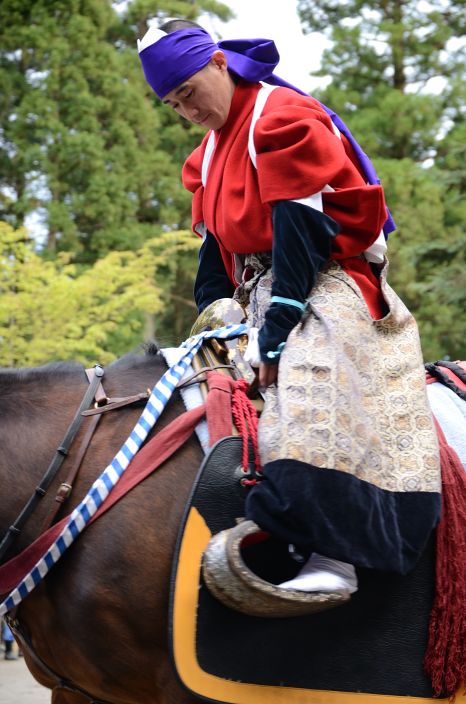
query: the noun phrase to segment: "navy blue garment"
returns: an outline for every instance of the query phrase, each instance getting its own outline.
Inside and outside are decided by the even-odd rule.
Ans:
[[[282,459],[268,463],[264,468],[264,480],[250,491],[246,501],[246,517],[279,539],[295,545],[302,554],[315,552],[362,567],[397,572],[405,575],[414,567],[440,517],[441,495],[433,492],[398,492],[385,490],[347,473],[330,468],[319,468],[296,460]]]
[[[272,269],[273,275],[272,295],[279,296],[303,302],[314,285],[319,271],[329,259],[332,239],[339,232],[339,226],[332,218],[306,205],[292,201],[278,201],[273,207],[272,217],[273,229]],[[234,287],[226,273],[218,244],[214,236],[208,232],[199,252],[199,266],[194,289],[194,297],[199,313],[216,300],[233,295]],[[273,302],[265,315],[265,322],[259,333],[259,344],[262,362],[277,363],[277,359],[267,358],[267,352],[276,350],[281,343],[285,342],[291,330],[299,321],[303,311],[293,306]]]
[[[292,201],[279,201],[272,207],[273,235],[272,268],[273,276],[272,295],[295,300],[303,303],[314,286],[318,273],[330,257],[332,240],[339,231],[339,225],[330,217],[306,205]],[[290,332],[300,320],[303,311],[296,307],[280,303],[272,303],[265,315],[265,322],[259,333],[259,345],[262,361],[266,363],[276,363],[279,359],[267,357],[267,351],[275,352],[281,343],[285,342]]]
[[[218,243],[214,236],[208,231],[206,237],[202,244],[199,253],[199,264],[194,286],[194,298],[200,314],[208,305],[221,298],[231,298],[234,291],[234,287],[225,270]]]

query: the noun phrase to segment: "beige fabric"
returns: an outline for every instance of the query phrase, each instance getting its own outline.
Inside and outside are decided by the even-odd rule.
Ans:
[[[325,273],[321,273],[308,301],[308,311],[302,322],[292,330],[280,359],[278,386],[269,387],[259,427],[259,442],[263,464],[285,458],[350,473],[383,489],[396,492],[440,492],[439,453],[436,434],[426,392],[424,371],[417,326],[410,312],[386,282],[386,265],[382,275],[382,290],[389,307],[389,315],[378,321],[373,321],[357,284],[335,263],[331,263]],[[269,271],[259,279],[256,287],[250,292],[249,315],[251,324],[260,327],[270,299],[271,275]]]

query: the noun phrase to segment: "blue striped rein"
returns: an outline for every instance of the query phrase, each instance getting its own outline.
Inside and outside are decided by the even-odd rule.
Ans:
[[[71,514],[68,522],[58,537],[43,556],[0,605],[0,617],[5,614],[20,603],[41,581],[83,530],[91,518],[116,485],[163,411],[178,383],[185,373],[204,340],[211,338],[228,339],[247,333],[248,327],[243,324],[225,326],[212,331],[204,331],[186,340],[182,345],[187,351],[180,361],[167,370],[154,387],[146,405],[133,430],[115,457],[93,484],[85,497]]]

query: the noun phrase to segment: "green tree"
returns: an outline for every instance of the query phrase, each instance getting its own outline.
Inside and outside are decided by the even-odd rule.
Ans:
[[[193,241],[189,232],[168,233],[168,244],[159,237],[146,241],[138,251],[111,252],[83,271],[72,263],[69,253],[60,253],[54,260],[44,261],[35,250],[34,243],[23,228],[16,230],[6,223],[0,221],[0,366],[34,366],[48,361],[73,359],[88,364],[97,362],[106,363],[139,344],[146,314],[161,315],[166,303],[166,291],[156,283],[158,273],[174,256],[178,250],[193,247]]]
[[[113,249],[137,248],[165,224],[186,219],[188,200],[179,186],[178,166],[162,145],[158,114],[149,100],[135,50],[118,50],[107,38],[119,25],[118,17],[107,0],[39,0],[35,1],[7,0],[0,5],[0,83],[3,96],[0,109],[3,136],[0,154],[2,178],[2,217],[18,227],[32,211],[41,212],[46,232],[46,247],[52,253],[70,250],[78,254],[81,261],[91,261]]]
[[[108,0],[5,0],[0,5],[0,114],[2,137],[0,145],[0,217],[17,227],[33,212],[41,214],[46,234],[46,244],[51,253],[70,250],[78,254],[80,261],[91,262],[112,249],[138,248],[144,240],[165,229],[188,226],[190,197],[180,185],[180,164],[200,135],[190,136],[190,127],[183,125],[155,100],[143,77],[136,49],[137,30],[146,31],[149,3],[133,2],[121,17]],[[151,3],[152,17],[164,17],[177,9],[195,15],[204,9],[227,14],[227,8],[220,3],[206,1],[197,4],[173,2]],[[140,18],[137,26],[129,21],[132,16]]]
[[[396,160],[375,160],[378,172],[382,175],[388,201],[393,204],[397,223],[397,231],[390,236],[390,258],[389,281],[415,315],[421,332],[423,352],[426,361],[442,358],[445,354],[454,359],[465,359],[465,324],[464,313],[466,302],[466,233],[459,223],[445,226],[450,219],[449,197],[453,194],[446,191],[444,179],[437,168],[423,169],[410,159]]]
[[[139,250],[148,239],[162,233],[190,227],[190,196],[182,187],[180,177],[181,163],[200,140],[203,132],[185,122],[156,99],[144,79],[136,49],[136,38],[143,35],[151,21],[163,21],[167,16],[180,15],[195,19],[201,11],[227,19],[232,13],[223,3],[205,0],[195,3],[176,0],[123,3],[124,10],[110,0],[4,0],[0,5],[0,218],[17,227],[34,222],[33,229],[44,232],[43,258],[53,260],[62,252],[72,252],[75,265],[88,267],[111,251]],[[197,258],[177,260],[172,265],[179,270],[178,281],[165,272],[173,286],[172,295],[186,301],[191,299]],[[171,336],[192,313],[189,307],[173,298],[174,322],[164,315],[163,325]],[[158,283],[169,296],[163,281]],[[159,326],[151,321],[148,330]]]
[[[464,202],[466,171],[464,140],[466,133],[464,98],[466,71],[465,45],[466,9],[463,0],[430,0],[426,4],[412,0],[314,0],[299,0],[298,7],[304,30],[325,32],[332,46],[324,52],[321,70],[316,74],[330,78],[327,88],[316,92],[317,97],[340,113],[365,149],[374,160],[384,185],[389,205],[397,223],[397,231],[390,238],[390,281],[408,304],[418,320],[426,359],[443,357],[464,358],[466,350],[461,322],[466,304],[465,251],[466,208]]]

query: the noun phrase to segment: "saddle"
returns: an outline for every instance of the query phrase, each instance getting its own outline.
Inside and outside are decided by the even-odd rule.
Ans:
[[[215,445],[201,466],[179,534],[173,568],[170,610],[170,632],[173,663],[182,683],[194,695],[213,701],[240,704],[284,703],[354,704],[356,698],[365,704],[397,704],[402,700],[404,704],[443,701],[435,697],[430,683],[422,670],[434,588],[434,545],[432,540],[414,571],[407,576],[358,569],[359,591],[346,603],[338,608],[305,616],[282,618],[258,618],[229,609],[209,592],[202,574],[203,554],[213,535],[236,525],[244,513],[244,500],[247,489],[241,485],[241,438],[227,436]],[[290,556],[287,546],[267,540],[244,549],[244,561],[265,580],[272,583],[293,577],[299,567]]]
[[[187,505],[177,541],[171,583],[170,616],[170,637],[173,662],[181,682],[192,694],[210,701],[237,704],[312,704],[354,704],[355,698],[363,704],[398,704],[403,696],[403,704],[448,701],[435,695],[423,668],[434,589],[435,545],[432,539],[414,570],[406,576],[358,568],[359,591],[337,608],[300,616],[249,615],[243,603],[241,612],[226,606],[224,596],[208,588],[203,567],[204,554],[213,537],[243,524],[245,498],[248,490],[244,475],[254,476],[254,467],[244,468],[242,438],[234,434],[218,440],[204,459]],[[245,528],[243,535],[254,534],[241,547],[242,572],[249,572],[271,587],[295,576],[300,566],[290,553],[289,546]],[[210,348],[197,363],[200,369],[207,361],[225,360],[225,349]],[[210,311],[195,325],[194,332],[204,325],[217,326],[226,321],[209,318]],[[245,349],[234,345],[236,351],[228,350],[226,355],[238,354],[241,360]]]

